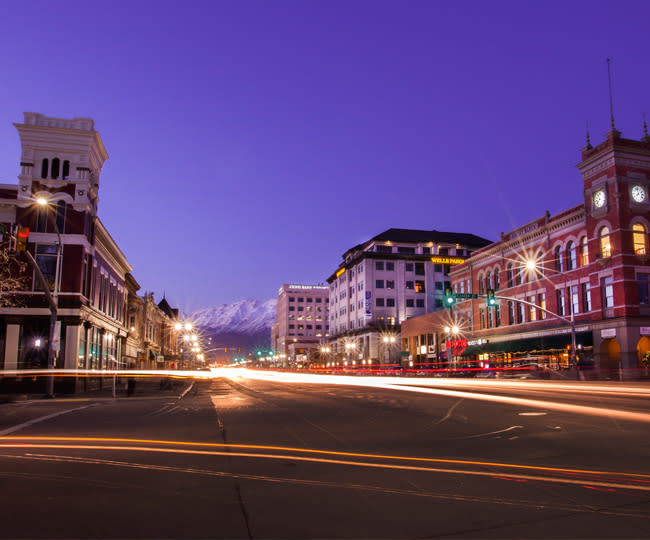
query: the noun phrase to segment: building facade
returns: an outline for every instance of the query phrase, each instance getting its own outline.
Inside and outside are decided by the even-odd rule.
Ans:
[[[278,300],[276,306],[276,320],[272,328],[271,337],[271,346],[276,356],[283,362],[293,365],[299,364],[303,365],[317,358],[322,344],[329,337],[329,287],[320,285],[309,285],[283,284],[278,291]]]
[[[489,289],[496,291],[497,305],[488,308],[485,297],[458,300],[452,311],[409,323],[405,329],[404,349],[416,364],[436,360],[475,361],[507,366],[533,359],[555,369],[593,366],[601,375],[616,378],[637,375],[641,359],[650,349],[650,258],[648,250],[648,233],[650,226],[650,140],[646,129],[641,140],[625,139],[613,128],[596,148],[588,144],[582,151],[582,159],[578,166],[583,182],[584,202],[555,216],[545,215],[503,235],[499,241],[476,252],[468,261],[452,270],[450,277],[454,291],[485,295]],[[422,345],[429,345],[429,339],[434,348],[424,358]],[[576,356],[571,355],[573,335],[576,342]],[[458,335],[443,330],[458,326]]]
[[[57,344],[56,367],[72,369],[115,369],[135,364],[141,346],[135,334],[136,324],[128,324],[132,313],[144,304],[136,299],[139,286],[131,275],[132,267],[97,215],[101,169],[108,155],[93,120],[85,118],[67,119],[53,118],[35,113],[24,113],[24,123],[15,124],[21,140],[20,172],[17,185],[0,185],[0,223],[9,229],[18,226],[29,227],[28,250],[43,275],[57,307],[57,321],[61,327],[53,342]],[[23,287],[13,292],[14,304],[0,306],[0,369],[46,368],[49,343],[50,312],[44,290],[31,267],[25,266]]]
[[[472,234],[402,229],[390,229],[343,253],[343,261],[328,279],[330,304],[330,337],[328,344],[333,360],[364,365],[369,362],[385,364],[399,363],[400,355],[399,336],[401,324],[408,319],[441,309],[443,289],[450,284],[449,274],[452,267],[461,263],[476,250],[492,242]]]

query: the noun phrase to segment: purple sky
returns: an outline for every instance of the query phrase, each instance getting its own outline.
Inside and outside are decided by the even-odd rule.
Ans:
[[[609,126],[606,59],[611,56],[616,124],[626,137],[640,138],[643,111],[650,111],[650,2],[442,2],[316,1],[192,2],[6,2],[0,24],[0,183],[17,183],[20,144],[12,122],[21,122],[23,110],[61,117],[92,116],[110,155],[102,173],[99,214],[129,259],[144,290],[165,291],[171,304],[189,310],[248,298],[271,299],[282,282],[315,283],[323,281],[336,267],[343,251],[391,227],[471,232],[491,239],[548,211],[555,213],[581,202],[582,184],[576,167],[584,141],[585,121],[589,120],[593,144],[601,141]]]

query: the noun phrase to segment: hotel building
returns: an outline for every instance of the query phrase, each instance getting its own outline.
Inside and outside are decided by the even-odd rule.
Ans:
[[[442,309],[442,296],[445,286],[450,284],[449,274],[454,265],[462,263],[476,250],[490,244],[490,241],[472,234],[404,229],[390,229],[343,253],[343,260],[327,280],[329,288],[330,312],[329,316],[330,334],[329,344],[333,358],[345,358],[356,363],[371,361],[384,364],[396,362],[400,356],[399,337],[401,323],[410,318]]]

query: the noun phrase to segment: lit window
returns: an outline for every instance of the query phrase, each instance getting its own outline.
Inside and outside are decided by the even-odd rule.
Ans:
[[[647,233],[645,226],[641,223],[635,223],[632,228],[633,232],[633,239],[634,253],[638,255],[645,255],[647,251],[646,243]]]
[[[611,256],[611,250],[610,233],[609,228],[605,226],[600,229],[599,235],[600,251],[601,257],[606,258]]]
[[[585,266],[589,264],[587,237],[583,236],[580,241],[580,266]]]

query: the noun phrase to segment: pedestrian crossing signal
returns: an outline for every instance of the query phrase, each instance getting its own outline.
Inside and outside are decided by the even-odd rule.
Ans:
[[[29,228],[25,227],[18,227],[16,237],[16,251],[26,251],[27,247],[27,244],[29,236]]]

